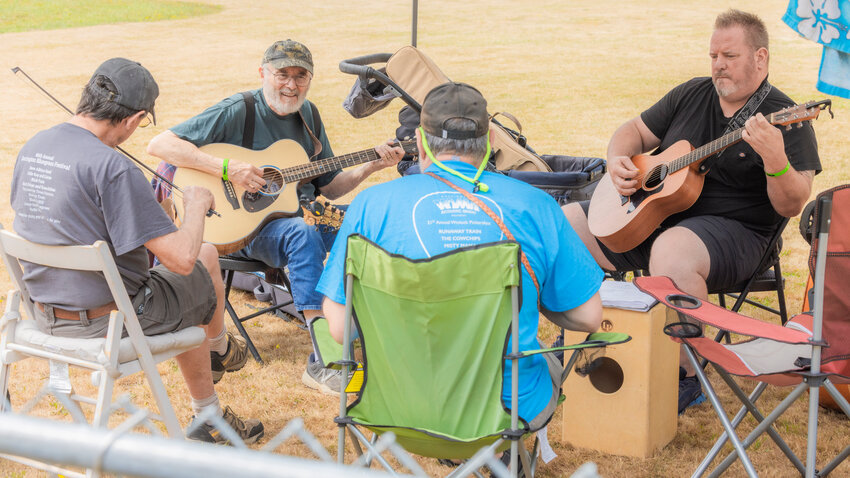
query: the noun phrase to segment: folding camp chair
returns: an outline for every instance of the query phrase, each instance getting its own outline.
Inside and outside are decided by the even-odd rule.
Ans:
[[[246,341],[248,348],[257,363],[265,364],[256,347],[244,326],[243,322],[268,313],[275,313],[295,303],[291,296],[291,286],[287,274],[281,274],[280,279],[286,289],[290,294],[288,299],[274,303],[270,306],[262,308],[240,317],[236,311],[230,299],[230,294],[236,272],[253,273],[266,271],[269,267],[261,261],[228,255],[219,257],[219,263],[223,276],[225,288],[225,308],[237,329]],[[303,317],[293,317],[297,320],[303,321]],[[279,312],[285,315],[289,312]],[[276,297],[272,293],[272,298]]]
[[[359,455],[365,445],[369,457],[390,468],[358,427],[363,427],[378,435],[392,430],[398,443],[409,452],[437,458],[466,459],[486,446],[493,452],[511,449],[511,469],[516,477],[517,460],[521,458],[527,476],[533,476],[535,450],[530,454],[518,446],[524,437],[546,425],[552,415],[528,422],[518,417],[518,360],[555,349],[518,351],[518,324],[521,271],[518,243],[502,242],[462,248],[429,259],[413,260],[389,253],[357,234],[348,238],[346,261],[346,317],[343,343],[350,343],[355,325],[361,341],[365,375],[356,400],[346,408],[345,380],[341,386],[338,454],[339,461],[343,462],[346,429]],[[334,346],[325,335],[314,340],[323,364],[348,371],[357,364],[352,361],[350,347]],[[603,347],[630,339],[624,334],[600,333],[590,335],[585,343],[559,348],[573,350]],[[503,360],[509,360],[512,372],[510,409],[502,404]],[[557,364],[555,369],[562,382],[580,354],[574,353],[565,371]],[[460,468],[451,476],[464,476],[478,471]],[[556,387],[553,403],[560,397],[560,387]],[[315,321],[311,325],[315,338],[317,327]],[[508,353],[508,338],[514,344]]]
[[[850,300],[846,286],[850,281],[850,185],[845,185],[818,194],[815,212],[816,239],[813,243],[809,259],[810,268],[815,280],[815,299],[813,314],[801,314],[791,319],[784,327],[747,318],[684,294],[667,277],[646,277],[635,279],[638,287],[694,320],[737,334],[754,338],[729,345],[720,344],[702,336],[702,326],[687,322],[669,324],[664,330],[676,340],[682,342],[702,384],[725,430],[696,471],[694,477],[703,475],[728,439],[735,448],[714,470],[710,476],[717,476],[739,458],[749,476],[757,476],[746,450],[763,433],[767,432],[800,473],[808,477],[827,475],[850,454],[850,447],[845,448],[836,458],[819,471],[816,467],[817,426],[819,387],[823,385],[845,414],[850,415],[850,406],[832,383],[850,383],[850,342],[846,338],[850,332]],[[808,389],[809,393],[808,435],[805,466],[773,428],[773,423]],[[697,364],[696,353],[708,359],[723,380],[744,405],[735,417],[730,421],[705,373]],[[770,415],[764,416],[754,405],[768,384],[784,386],[797,385]],[[735,431],[748,412],[759,423],[746,438],[741,440]],[[760,381],[749,398],[729,375],[738,375]]]
[[[65,405],[74,420],[84,423],[85,417],[79,405],[85,403],[96,407],[90,424],[97,427],[106,427],[113,408],[112,398],[115,380],[140,371],[144,373],[160,415],[151,417],[163,421],[168,435],[183,439],[183,434],[155,364],[197,347],[204,341],[206,334],[201,327],[190,327],[177,332],[152,336],[144,335],[108,245],[101,240],[90,246],[49,246],[32,243],[11,232],[3,230],[0,225],[0,248],[6,268],[16,288],[8,293],[5,313],[0,321],[0,396],[6,396],[13,363],[29,358],[39,358],[50,362],[51,374],[42,392],[54,395],[61,404]],[[21,309],[30,319],[34,318],[34,306],[23,278],[23,272],[19,260],[58,268],[100,272],[104,276],[118,308],[110,314],[108,331],[105,338],[84,339],[57,337],[40,332],[34,320],[22,320]],[[74,390],[68,374],[69,365],[92,371],[92,381],[98,388],[97,398],[80,396]],[[0,411],[7,405],[0,402]]]

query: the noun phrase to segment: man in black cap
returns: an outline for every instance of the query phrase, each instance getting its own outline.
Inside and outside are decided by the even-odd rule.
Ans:
[[[313,60],[310,51],[301,43],[289,39],[276,42],[265,51],[259,71],[262,88],[234,95],[153,138],[148,147],[148,153],[163,159],[159,170],[171,175],[176,167],[194,168],[216,177],[227,178],[237,186],[249,192],[257,192],[265,183],[261,170],[249,163],[232,158],[219,158],[201,151],[199,147],[212,143],[229,143],[257,150],[265,149],[278,140],[289,139],[298,142],[313,161],[333,157],[332,150],[316,106],[306,99],[313,76]],[[314,290],[334,234],[321,233],[298,217],[277,219],[264,226],[254,239],[237,254],[261,261],[274,268],[288,267],[294,302],[307,321],[320,314],[322,296]],[[350,192],[367,177],[380,169],[395,166],[404,154],[401,148],[383,144],[375,147],[380,159],[346,171],[337,170],[328,172],[298,186],[301,200],[313,200],[319,193],[332,200]],[[311,355],[301,380],[305,385],[329,394],[337,394],[339,373],[326,372]]]
[[[176,357],[187,385],[196,415],[208,407],[218,411],[246,442],[251,443],[263,436],[263,425],[257,420],[240,420],[229,407],[222,411],[213,383],[214,375],[220,378],[225,370],[212,371],[210,359],[211,350],[230,356],[245,356],[245,345],[224,334],[223,309],[223,286],[215,247],[202,243],[205,214],[214,205],[211,193],[202,187],[183,188],[185,213],[179,230],[158,204],[141,170],[114,148],[129,138],[138,126],[145,126],[154,118],[154,104],[160,90],[149,71],[136,62],[116,57],[101,64],[84,88],[76,113],[70,120],[39,133],[24,145],[18,156],[12,177],[11,204],[15,211],[14,230],[29,241],[52,245],[85,245],[101,240],[109,243],[126,289],[135,305],[141,328],[149,336],[201,325],[208,337],[200,346]],[[110,311],[116,308],[104,278],[96,273],[49,268],[24,262],[25,280],[35,303],[36,323],[43,332],[57,336],[90,338],[106,336]],[[204,423],[191,434],[190,438],[211,442],[226,441],[211,425]],[[162,265],[149,269],[148,250],[158,257]],[[229,368],[236,371],[244,361]]]
[[[483,171],[489,151],[490,132],[486,101],[478,90],[463,83],[445,83],[430,91],[422,104],[421,125],[416,131],[422,174],[411,175],[369,188],[358,195],[349,208],[317,289],[325,295],[323,309],[334,338],[341,342],[343,337],[345,299],[344,286],[344,264],[348,235],[360,234],[388,251],[414,259],[428,258],[462,247],[504,240],[503,230],[466,192],[493,211],[520,244],[534,274],[534,279],[525,267],[522,272],[522,306],[520,312],[520,350],[538,349],[538,303],[542,305],[544,314],[557,324],[571,330],[595,332],[601,321],[601,302],[598,292],[604,274],[565,219],[557,203],[542,190],[500,174]],[[519,415],[535,431],[548,422],[560,395],[560,376],[551,378],[547,362],[551,358],[538,355],[520,362]],[[507,407],[511,404],[510,377],[506,375],[501,396]],[[563,370],[560,363],[553,368]]]

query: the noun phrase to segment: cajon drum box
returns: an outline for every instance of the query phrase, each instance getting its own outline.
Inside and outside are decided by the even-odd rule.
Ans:
[[[612,454],[639,457],[648,457],[671,441],[676,434],[677,425],[679,345],[663,333],[666,315],[674,313],[659,303],[647,312],[641,312],[612,308],[603,308],[602,330],[629,334],[633,338],[630,342],[610,347],[590,363],[595,366],[585,377],[575,372],[575,365],[564,385],[563,390],[566,399],[562,406],[563,418],[563,440],[577,447],[588,448]],[[584,339],[584,333],[565,331],[565,343],[577,343]]]

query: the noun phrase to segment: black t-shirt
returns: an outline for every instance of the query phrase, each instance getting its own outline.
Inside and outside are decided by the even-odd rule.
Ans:
[[[690,208],[667,219],[662,225],[668,227],[687,217],[710,215],[726,217],[737,220],[756,232],[770,234],[781,219],[770,203],[762,160],[744,140],[726,149],[707,174],[703,189],[697,201]],[[641,118],[652,133],[661,139],[661,146],[652,154],[658,154],[680,140],[686,140],[694,147],[699,147],[721,136],[731,119],[724,116],[714,87],[710,77],[698,77],[677,86],[654,105],[641,114]],[[821,169],[813,127],[807,121],[803,127],[786,130],[782,128],[786,154],[792,166],[798,171],[813,170],[819,173]],[[774,86],[757,110],[766,116],[795,103]]]

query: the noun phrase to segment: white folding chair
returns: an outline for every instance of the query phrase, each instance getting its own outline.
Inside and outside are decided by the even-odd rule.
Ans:
[[[142,371],[151,389],[159,414],[150,417],[164,423],[168,436],[183,439],[183,434],[156,366],[159,363],[196,347],[204,341],[205,333],[201,327],[191,327],[177,332],[153,336],[144,335],[108,245],[103,240],[87,246],[47,246],[28,241],[0,226],[0,252],[15,288],[8,293],[6,309],[0,323],[0,396],[6,396],[12,364],[28,358],[41,358],[50,362],[51,376],[39,395],[52,394],[64,404],[75,421],[86,421],[79,404],[94,404],[94,413],[89,423],[96,427],[106,427],[113,408],[113,392],[116,379]],[[40,332],[34,321],[34,305],[23,279],[23,273],[19,260],[57,268],[101,272],[107,282],[118,310],[111,311],[106,338],[86,339],[57,337]],[[92,371],[92,382],[98,389],[97,398],[78,395],[70,384],[68,369],[69,365]],[[6,406],[4,400],[0,405],[0,412]],[[25,320],[21,313],[22,309],[29,320]]]

